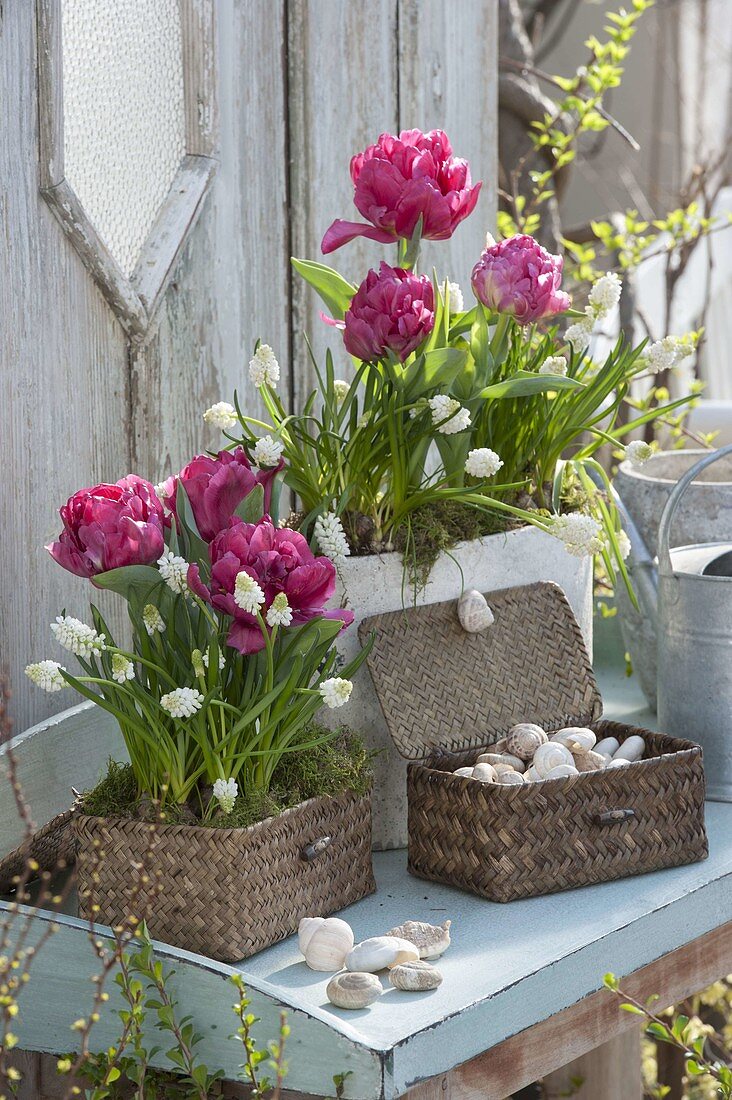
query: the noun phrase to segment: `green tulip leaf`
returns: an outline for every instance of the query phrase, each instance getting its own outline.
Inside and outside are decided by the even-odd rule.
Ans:
[[[247,523],[258,523],[262,518],[264,514],[264,491],[262,485],[257,484],[240,503],[235,510],[234,514]]]
[[[581,390],[585,389],[584,385],[575,379],[560,375],[537,374],[519,370],[509,378],[486,387],[478,394],[482,398],[500,399],[532,395],[542,393],[564,390]]]
[[[356,287],[348,282],[335,270],[325,265],[312,261],[298,259],[293,257],[291,261],[293,267],[318,294],[336,320],[342,320],[356,291]]]

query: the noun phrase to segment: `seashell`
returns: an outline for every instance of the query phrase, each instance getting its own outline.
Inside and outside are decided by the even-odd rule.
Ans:
[[[523,773],[526,769],[527,765],[525,761],[518,757],[509,753],[505,753],[501,755],[501,760],[511,765],[515,771]]]
[[[305,961],[310,968],[317,971],[334,971],[342,969],[346,955],[352,949],[354,942],[353,931],[345,921],[339,918],[302,918],[298,931],[301,948]]]
[[[343,1009],[354,1010],[366,1008],[377,1000],[384,992],[381,982],[374,974],[361,972],[347,972],[335,975],[329,982],[326,988],[326,995],[331,1003]]]
[[[457,605],[457,612],[460,623],[464,630],[469,633],[480,633],[493,624],[494,620],[494,615],[487,603],[485,597],[475,589],[471,589],[464,592],[459,599]]]
[[[344,965],[347,970],[355,972],[375,973],[403,962],[416,961],[420,958],[418,948],[413,944],[405,939],[388,936],[378,936],[366,939],[352,948],[346,956]]]
[[[519,723],[510,729],[506,738],[506,745],[508,752],[526,761],[531,760],[537,748],[542,744],[546,743],[548,739],[546,734],[538,725],[530,723]]]
[[[498,775],[496,781],[497,784],[508,785],[523,785],[525,780],[525,775],[511,769],[504,772]]]
[[[613,756],[620,746],[618,739],[611,737],[607,737],[598,742],[594,747],[595,751],[607,757]]]
[[[405,991],[426,991],[436,989],[443,981],[442,975],[439,970],[426,961],[421,961],[402,963],[392,968],[389,975],[389,981],[395,988]]]
[[[636,735],[632,735],[625,740],[613,755],[613,760],[617,760],[622,759],[631,762],[642,759],[645,752],[645,742],[642,736]]]
[[[543,777],[544,780],[550,780],[563,778],[579,774],[577,768],[573,765],[563,763],[556,766],[547,772]]]
[[[454,771],[452,774],[457,776],[469,778],[473,776],[473,767],[461,767]]]
[[[490,752],[479,755],[476,761],[476,764],[483,763],[487,763],[495,766],[495,764],[503,762],[504,758],[501,753]]]
[[[401,925],[389,931],[386,935],[405,940],[414,945],[418,950],[421,959],[433,959],[439,957],[449,946],[451,941],[450,934],[451,920],[446,920],[441,926],[434,926],[425,922],[408,920]]]
[[[526,771],[523,776],[525,782],[534,782],[541,781],[542,778],[539,774],[533,764],[526,769]]]
[[[503,754],[506,750],[507,747],[506,738],[502,738],[493,744],[491,747],[492,752],[497,753]]]
[[[476,763],[488,763],[495,767],[500,764],[509,764],[514,770],[523,772],[526,767],[526,762],[515,756],[508,753],[487,752],[480,755],[477,759]]]
[[[606,762],[606,768],[614,768],[621,767],[629,765],[633,761],[623,758],[613,758]]]
[[[574,768],[574,758],[568,748],[559,742],[548,742],[539,746],[534,754],[533,765],[536,771],[542,778],[546,778],[550,771],[561,765],[570,765]]]
[[[513,773],[515,770],[512,765],[504,762],[501,762],[493,765],[496,776],[496,778],[507,773]]]
[[[473,768],[472,775],[473,779],[486,783],[494,782],[496,778],[496,772],[492,765],[488,763],[480,763]]]
[[[553,734],[550,740],[565,745],[574,755],[591,751],[595,746],[597,739],[595,734],[591,729],[584,727],[566,727]]]
[[[605,767],[608,762],[606,757],[594,751],[588,751],[590,752],[572,753],[575,766],[580,773],[599,770]]]

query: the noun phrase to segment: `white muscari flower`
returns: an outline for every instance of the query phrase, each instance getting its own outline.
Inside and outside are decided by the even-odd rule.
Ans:
[[[449,310],[450,314],[460,313],[464,311],[464,300],[462,291],[460,285],[456,282],[448,282],[447,286]]]
[[[228,815],[232,812],[238,793],[238,785],[235,779],[232,778],[228,780],[218,779],[213,783],[213,795],[218,801],[224,813]]]
[[[266,467],[273,467],[278,464],[284,450],[284,446],[280,441],[276,440],[270,435],[266,435],[258,439],[253,449],[252,456],[257,466],[261,468]]]
[[[538,371],[539,375],[552,375],[567,376],[568,364],[565,356],[549,356],[542,364]]]
[[[238,607],[252,615],[256,614],[265,600],[265,595],[258,582],[243,570],[237,574],[234,591],[234,600]]]
[[[340,517],[333,513],[327,513],[317,517],[314,527],[314,534],[320,550],[323,555],[327,557],[337,565],[342,565],[351,552]]]
[[[353,686],[351,681],[340,677],[331,677],[323,682],[318,689],[326,705],[331,709],[335,709],[340,707],[347,703],[352,691]]]
[[[672,369],[678,365],[683,359],[692,354],[693,348],[678,336],[668,335],[661,340],[653,343],[646,349],[645,356],[647,368],[651,374],[655,374]]]
[[[455,434],[468,428],[471,422],[469,411],[461,405],[458,400],[447,395],[439,394],[429,399],[428,403],[431,410],[433,427],[442,434],[448,435]]]
[[[202,708],[204,698],[203,694],[196,689],[184,687],[186,688],[177,688],[161,697],[160,702],[161,707],[169,713],[173,718],[183,718],[190,717]]]
[[[653,453],[653,448],[647,443],[641,440],[634,440],[625,447],[624,457],[633,467],[640,467],[652,457]]]
[[[592,320],[588,317],[586,317],[568,327],[565,333],[565,339],[572,347],[575,353],[579,354],[585,351],[589,347],[592,331]]]
[[[215,428],[225,431],[235,425],[238,420],[235,408],[228,402],[221,401],[213,405],[203,413],[203,418],[206,423]]]
[[[127,681],[134,679],[134,665],[132,661],[120,654],[112,654],[112,679],[118,683],[123,684]]]
[[[554,518],[551,524],[550,533],[561,540],[565,545],[567,552],[577,557],[584,557],[592,555],[601,551],[603,547],[603,541],[601,535],[601,524],[593,517],[584,513],[575,512],[561,515]]]
[[[187,593],[188,589],[187,576],[189,565],[185,560],[168,549],[157,562],[162,577],[172,591],[177,594]]]
[[[350,389],[350,384],[348,381],[341,379],[335,379],[333,383],[333,387],[337,403],[342,403],[345,399]]]
[[[166,628],[165,623],[158,609],[152,604],[146,604],[143,609],[142,618],[145,629],[148,635],[152,637],[155,632],[163,633]]]
[[[250,378],[254,385],[259,388],[266,384],[274,389],[280,377],[280,366],[270,346],[266,344],[260,344],[249,364],[249,372]]]
[[[25,673],[36,686],[49,693],[55,693],[68,686],[60,671],[63,667],[57,662],[50,660],[45,660],[26,666]]]
[[[595,318],[602,318],[614,308],[619,302],[622,288],[622,281],[616,273],[608,272],[595,282],[589,294],[589,306]]]
[[[56,621],[51,624],[51,630],[54,636],[61,646],[78,657],[85,658],[100,654],[106,648],[105,641],[105,635],[101,635],[94,629],[76,618],[69,616],[57,616]]]
[[[219,649],[218,662],[219,671],[224,669],[226,662],[225,654]],[[210,660],[210,653],[208,648],[205,653],[202,654],[202,662],[206,669],[208,669]]]
[[[624,529],[620,529],[616,534],[620,555],[622,560],[627,560],[631,550],[631,545],[629,537]]]
[[[273,627],[280,626],[288,627],[292,623],[293,613],[286,596],[284,592],[278,592],[266,614],[266,620],[269,626]]]
[[[465,465],[465,471],[470,475],[477,478],[487,478],[493,476],[504,464],[499,455],[494,451],[488,448],[480,448],[469,451]]]

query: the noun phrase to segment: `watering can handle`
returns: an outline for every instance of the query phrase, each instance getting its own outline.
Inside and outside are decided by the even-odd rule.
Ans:
[[[658,539],[658,558],[660,574],[670,576],[673,572],[669,547],[670,543],[671,526],[677,509],[688,487],[702,471],[724,456],[732,453],[732,443],[713,452],[700,460],[683,475],[672,490],[664,509],[659,526]]]

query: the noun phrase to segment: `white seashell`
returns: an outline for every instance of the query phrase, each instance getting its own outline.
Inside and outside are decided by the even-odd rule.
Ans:
[[[543,776],[544,780],[550,780],[568,777],[570,776],[579,774],[577,768],[573,765],[563,763],[556,766],[549,771]]]
[[[497,784],[508,785],[523,785],[525,780],[525,775],[511,769],[504,772],[498,775],[496,781]]]
[[[627,766],[633,761],[623,758],[613,758],[606,762],[606,768],[615,768]]]
[[[479,755],[476,761],[476,764],[487,763],[494,766],[498,763],[504,762],[504,758],[502,754],[493,752],[490,752]]]
[[[473,769],[472,778],[481,782],[488,783],[495,782],[496,776],[496,772],[492,765],[488,763],[479,763]]]
[[[560,765],[569,765],[574,767],[574,760],[572,754],[567,747],[558,742],[548,742],[538,747],[533,758],[533,767],[542,778],[546,778],[550,771]]]
[[[419,960],[419,949],[413,944],[404,939],[390,936],[379,936],[369,938],[356,945],[345,957],[345,966],[348,971],[374,973],[384,969],[393,967],[399,963]]]
[[[526,769],[527,765],[525,761],[518,757],[509,753],[505,753],[501,755],[501,760],[511,765],[515,771],[523,773]]]
[[[607,765],[608,759],[604,756],[594,751],[573,753],[574,765],[580,773],[603,769]]]
[[[642,759],[645,752],[645,742],[642,736],[636,735],[632,735],[624,741],[613,755],[613,760],[623,759],[632,762]]]
[[[531,760],[537,748],[542,744],[546,743],[548,739],[546,734],[538,725],[530,723],[519,723],[510,729],[506,738],[506,747],[509,753],[517,756],[521,759],[527,761]]]
[[[434,926],[425,922],[408,920],[401,925],[391,930],[385,935],[405,940],[417,947],[421,959],[433,959],[442,955],[451,943],[450,934],[451,920],[446,920],[441,926]]]
[[[487,603],[485,597],[475,589],[471,589],[464,592],[458,600],[457,609],[458,618],[463,629],[469,633],[480,633],[493,624],[494,620],[494,615]]]
[[[481,754],[477,759],[476,763],[488,763],[495,767],[500,764],[509,764],[514,770],[523,772],[526,767],[526,762],[515,756],[508,753],[500,753],[490,752]]]
[[[401,963],[391,969],[389,976],[389,981],[395,988],[405,991],[426,991],[436,989],[441,983],[443,979],[439,970],[426,961]]]
[[[525,782],[534,782],[541,781],[542,778],[539,774],[536,769],[532,763],[527,769],[523,776]]]
[[[503,754],[506,750],[507,747],[506,742],[506,738],[503,738],[491,745],[491,751],[495,753],[499,753]]]
[[[591,729],[583,727],[566,727],[553,734],[550,740],[563,744],[574,754],[588,752],[594,748],[597,740],[596,736]]]
[[[612,757],[619,747],[619,740],[613,737],[607,737],[598,742],[595,746],[595,751],[607,757]]]
[[[473,767],[462,767],[451,773],[454,775],[468,778],[472,777],[473,773]]]
[[[327,918],[317,925],[310,924],[303,927],[302,920],[299,928],[302,928],[305,947],[302,953],[308,966],[315,971],[332,972],[342,969],[346,955],[352,949],[354,942],[353,931],[345,921],[339,918]],[[303,921],[317,921],[319,918],[304,918]]]
[[[493,767],[497,778],[498,777],[505,774],[510,772],[514,772],[515,770],[511,764],[503,762],[500,762],[493,765]]]
[[[361,972],[348,972],[335,975],[326,986],[326,994],[330,1002],[340,1008],[351,1010],[366,1008],[377,1000],[384,992],[381,982],[374,974]]]
[[[304,955],[307,946],[315,930],[323,925],[326,918],[320,917],[305,917],[300,920],[298,927],[298,941],[300,952]]]

